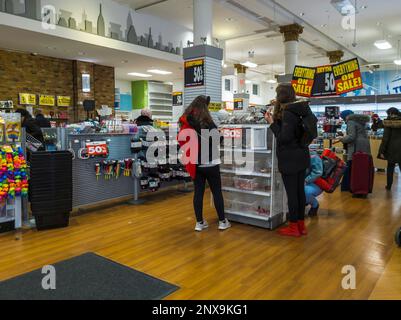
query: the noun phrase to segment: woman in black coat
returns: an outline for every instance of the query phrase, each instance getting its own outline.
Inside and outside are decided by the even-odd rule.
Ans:
[[[276,137],[277,141],[277,153],[279,170],[282,176],[288,198],[289,216],[290,223],[288,227],[284,228],[279,231],[281,235],[297,237],[308,234],[304,224],[305,216],[306,197],[304,188],[306,172],[310,165],[310,155],[308,147],[301,143],[304,134],[304,130],[302,124],[302,117],[309,115],[312,112],[307,101],[296,101],[296,94],[291,84],[280,84],[277,89],[277,96],[273,115],[269,113],[266,114],[266,120],[271,124],[270,128]]]
[[[395,108],[391,108],[387,111],[388,117],[384,122],[384,134],[379,153],[379,158],[384,159],[388,161],[387,180],[387,184],[386,189],[390,191],[392,187],[393,183],[394,175],[395,168],[397,164],[401,167],[401,112]]]

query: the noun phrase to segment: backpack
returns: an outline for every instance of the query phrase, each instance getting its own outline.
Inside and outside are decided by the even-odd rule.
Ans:
[[[312,143],[318,136],[318,127],[317,129],[318,120],[316,116],[311,112],[306,116],[301,117],[301,121],[303,129],[303,135],[300,141],[302,145],[309,147]]]
[[[337,188],[340,184],[347,168],[347,166],[345,162],[339,158],[337,156],[332,150],[326,149],[322,154],[321,158],[323,162],[323,175],[314,182],[319,187],[324,191],[328,193],[333,193]]]

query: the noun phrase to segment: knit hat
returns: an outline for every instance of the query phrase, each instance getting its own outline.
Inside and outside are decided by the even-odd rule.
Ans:
[[[152,113],[150,109],[142,109],[141,112],[141,116],[146,116],[150,118],[152,118]]]
[[[341,113],[340,115],[343,120],[347,120],[347,117],[353,114],[354,114],[354,112],[350,110],[346,110],[342,112]]]

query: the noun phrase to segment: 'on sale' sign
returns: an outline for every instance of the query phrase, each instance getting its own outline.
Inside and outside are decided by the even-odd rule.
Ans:
[[[86,147],[88,151],[88,156],[92,157],[107,156],[108,154],[108,149],[107,142],[105,141],[100,141],[96,142],[88,142],[86,143]]]

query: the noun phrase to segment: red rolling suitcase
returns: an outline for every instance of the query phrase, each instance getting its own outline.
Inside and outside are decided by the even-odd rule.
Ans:
[[[360,152],[356,152],[353,156],[352,164],[351,177],[351,192],[355,195],[366,196],[373,192],[374,178],[374,167],[373,160],[372,156],[366,153]]]

